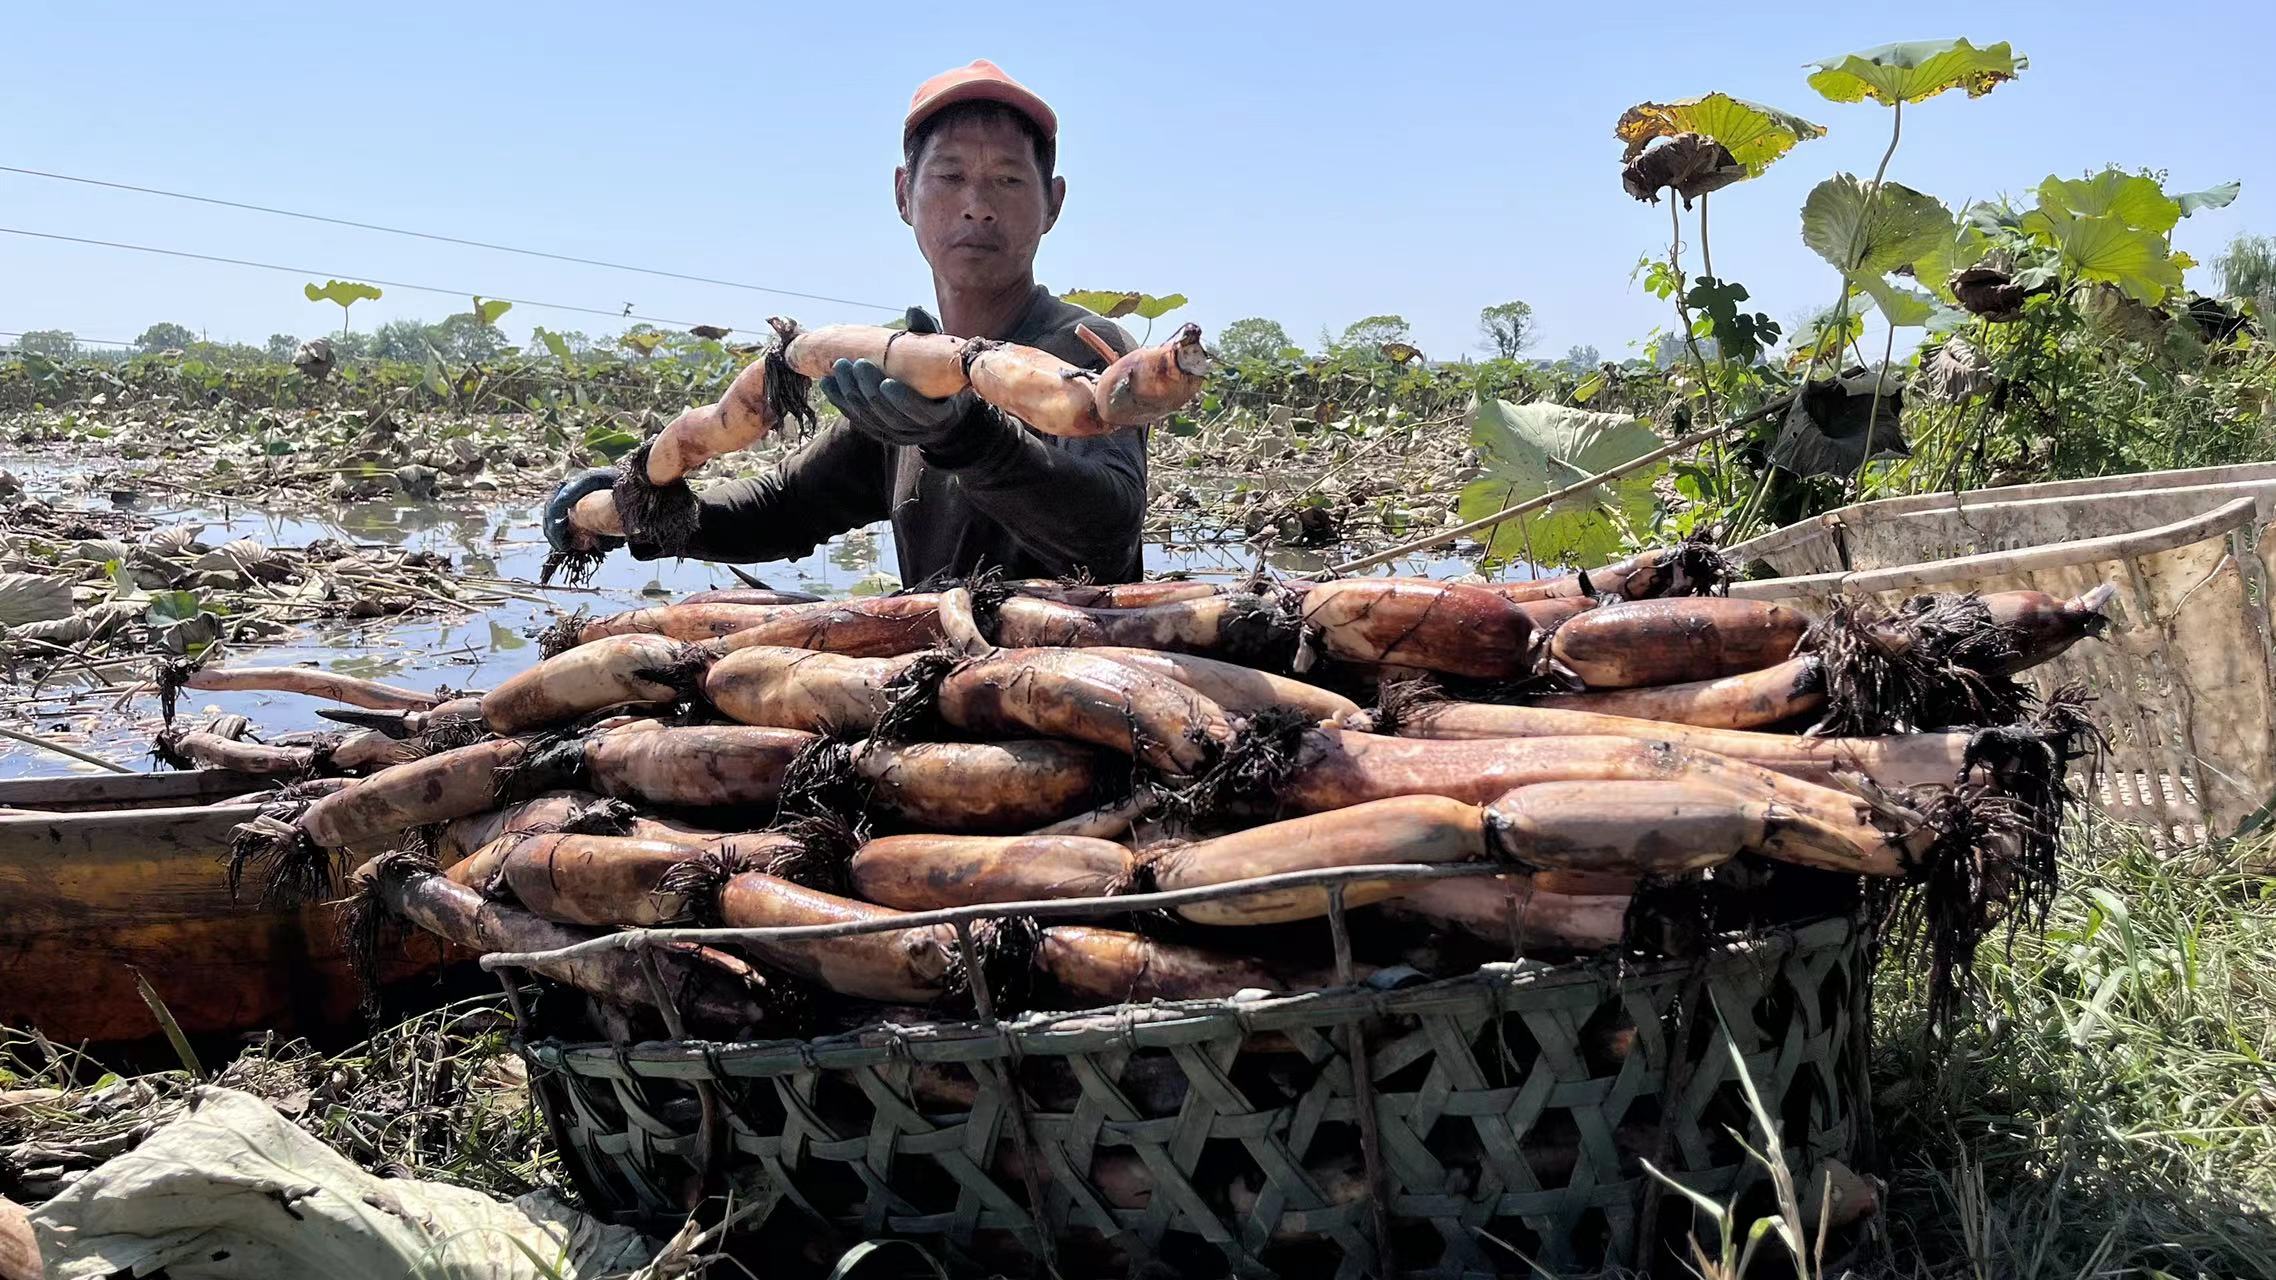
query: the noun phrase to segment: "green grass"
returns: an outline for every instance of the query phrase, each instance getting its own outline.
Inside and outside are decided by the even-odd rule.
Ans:
[[[2079,833],[2066,860],[2067,884],[2043,935],[2020,935],[2009,952],[1990,947],[1980,969],[1983,1023],[1956,1041],[1940,1075],[1923,1067],[1916,992],[1896,961],[1884,967],[1875,1094],[1883,1176],[1890,1181],[1883,1266],[1895,1275],[2040,1278],[2122,1275],[2276,1276],[2276,875],[2276,852],[2265,842],[2211,849],[2194,859],[2163,860],[2135,835],[2108,825]]]

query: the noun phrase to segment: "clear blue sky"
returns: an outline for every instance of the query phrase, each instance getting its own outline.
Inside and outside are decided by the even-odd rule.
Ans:
[[[1802,195],[1830,171],[1870,173],[1888,136],[1885,109],[1824,103],[1804,82],[1803,62],[1896,39],[2009,40],[2032,61],[2023,78],[1976,102],[1952,93],[1912,110],[1890,176],[1955,203],[2114,163],[2165,168],[2177,190],[2242,179],[2241,201],[2183,224],[2178,243],[2207,262],[2238,230],[2276,231],[2276,163],[2259,131],[2276,4],[1912,4],[1901,18],[1872,5],[1309,4],[1305,5],[490,5],[11,5],[0,97],[0,161],[899,305],[929,300],[929,278],[889,200],[901,111],[918,80],[979,55],[994,58],[1060,108],[1069,204],[1038,265],[1048,285],[1186,292],[1205,326],[1256,313],[1280,320],[1301,342],[1370,312],[1404,313],[1433,357],[1475,350],[1478,307],[1517,296],[1537,307],[1545,356],[1588,342],[1617,357],[1665,311],[1628,280],[1638,255],[1665,245],[1667,213],[1621,194],[1611,124],[1630,103],[1721,90],[1802,113],[1834,131],[1714,201],[1715,263],[1779,320],[1832,300],[1834,280],[1795,238]],[[513,296],[587,304],[746,327],[780,312],[813,324],[880,313],[544,262],[0,174],[0,224]],[[57,327],[122,340],[163,318],[239,341],[335,328],[337,309],[303,300],[298,277],[0,236],[0,330]],[[465,301],[393,290],[355,323],[464,310]],[[504,325],[518,341],[533,323],[605,332],[611,321],[521,308]]]

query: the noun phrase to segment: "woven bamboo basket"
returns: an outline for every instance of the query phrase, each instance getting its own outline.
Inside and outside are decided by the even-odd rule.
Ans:
[[[1868,941],[1857,922],[1838,916],[1723,944],[1687,960],[1493,963],[1463,977],[1402,985],[1393,973],[1319,993],[894,1025],[812,1040],[737,1043],[581,1041],[545,1011],[580,1007],[558,990],[515,1002],[532,1088],[587,1207],[619,1221],[669,1231],[697,1204],[724,1195],[747,1211],[736,1229],[780,1275],[815,1273],[855,1243],[894,1236],[916,1242],[954,1274],[1474,1277],[1647,1265],[1704,1224],[1643,1170],[1645,1160],[1704,1195],[1768,1206],[1768,1179],[1735,1136],[1761,1145],[1739,1066],[1776,1122],[1781,1153],[1804,1185],[1826,1160],[1870,1160],[1866,1084]],[[511,962],[494,966],[528,992]]]
[[[2105,641],[2080,645],[2027,676],[2043,693],[2073,680],[2089,686],[2111,740],[2089,792],[2103,810],[2178,846],[2246,831],[2265,823],[2276,795],[2276,624],[2269,583],[2276,574],[2276,540],[2263,535],[2276,512],[2276,465],[2256,464],[1888,500],[1849,507],[1730,548],[1737,561],[1779,576],[1734,584],[1733,596],[1814,601],[1851,593],[1894,602],[1921,591],[2036,589],[2071,598],[2104,583],[2117,587]]]

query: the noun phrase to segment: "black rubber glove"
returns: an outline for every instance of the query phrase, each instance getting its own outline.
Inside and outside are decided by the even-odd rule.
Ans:
[[[931,447],[945,443],[971,411],[976,399],[969,391],[938,399],[922,396],[904,384],[886,376],[882,365],[866,360],[841,360],[819,381],[823,392],[859,433],[889,445]],[[938,325],[923,308],[911,307],[906,314],[906,332],[918,334],[938,333]]]
[[[873,361],[840,359],[819,384],[824,394],[840,411],[855,431],[892,446],[934,446],[944,443],[971,411],[975,399],[969,390],[938,399],[922,396],[901,382],[887,377],[882,367]]]
[[[580,500],[591,493],[612,490],[617,473],[611,468],[594,468],[569,477],[557,487],[544,508],[542,524],[548,545],[554,552],[611,551],[623,545],[623,539],[601,535],[593,535],[577,529],[570,521],[570,512]]]

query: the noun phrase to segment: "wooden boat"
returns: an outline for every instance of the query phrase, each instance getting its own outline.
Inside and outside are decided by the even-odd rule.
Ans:
[[[0,1026],[37,1030],[56,1043],[132,1041],[159,1034],[159,1023],[134,981],[139,970],[183,1029],[195,1035],[273,1028],[290,1036],[349,1026],[362,994],[338,939],[334,908],[320,905],[281,911],[231,899],[223,868],[232,827],[258,814],[259,805],[226,802],[274,783],[227,772],[202,770],[177,773],[54,777],[0,781]],[[382,955],[383,978],[393,981],[437,967],[438,949],[412,946]]]

